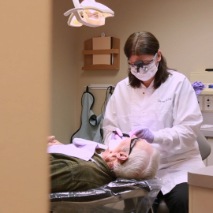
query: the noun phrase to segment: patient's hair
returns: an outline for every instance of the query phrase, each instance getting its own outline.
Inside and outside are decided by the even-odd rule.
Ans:
[[[132,151],[127,161],[122,164],[117,163],[113,169],[113,170],[118,178],[134,179],[138,180],[149,179],[154,178],[157,172],[159,163],[159,152],[154,148],[152,148],[151,153],[148,153],[147,150],[144,150],[140,148],[135,147]]]

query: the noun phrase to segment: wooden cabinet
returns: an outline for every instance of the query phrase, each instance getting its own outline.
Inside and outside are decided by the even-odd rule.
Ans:
[[[111,37],[111,49],[99,49],[93,50],[93,46],[92,39],[86,40],[84,43],[84,48],[83,52],[84,58],[84,66],[81,68],[84,70],[119,70],[120,64],[120,39],[113,37]],[[103,54],[110,54],[111,56],[111,63],[109,64],[93,64],[93,55],[101,55]]]
[[[192,171],[188,173],[189,194],[189,213],[212,213],[213,211],[213,201],[212,203],[213,197],[213,166],[209,166],[203,168]]]

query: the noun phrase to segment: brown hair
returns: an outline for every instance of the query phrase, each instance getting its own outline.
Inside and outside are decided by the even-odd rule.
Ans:
[[[124,52],[126,56],[128,59],[133,55],[137,55],[137,56],[145,54],[149,54],[154,56],[158,51],[160,46],[158,41],[157,39],[152,33],[148,32],[135,32],[128,37],[124,46]],[[154,88],[157,89],[160,85],[166,81],[169,75],[166,59],[161,54],[161,61],[160,61],[158,66],[158,70],[155,76],[154,83]],[[141,81],[138,79],[128,70],[129,84],[134,88],[139,88],[141,85]]]

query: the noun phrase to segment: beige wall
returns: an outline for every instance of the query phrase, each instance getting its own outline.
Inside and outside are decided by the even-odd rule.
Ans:
[[[213,17],[213,14],[211,10],[213,3],[211,0],[204,1],[205,3],[201,0],[188,0],[174,1],[166,0],[155,2],[146,0],[142,1],[132,0],[130,5],[129,0],[117,0],[117,1],[110,2],[110,7],[114,9],[115,13],[115,17],[106,20],[106,26],[98,28],[85,30],[85,27],[80,29],[80,31],[82,43],[86,38],[99,35],[103,30],[108,35],[118,36],[121,40],[121,46],[123,47],[126,39],[132,32],[146,30],[154,33],[160,41],[162,53],[166,56],[169,66],[175,68],[189,76],[190,71],[198,71],[203,72],[206,67],[212,67],[213,46],[212,42],[213,34],[213,29],[211,26],[211,21]],[[109,73],[109,71],[98,73],[98,78],[96,78],[95,71],[87,72],[80,71],[80,83],[95,81],[100,82],[104,80],[110,82],[116,82],[126,76],[126,59],[122,51],[121,60],[121,70],[117,73]],[[108,78],[101,78],[101,74],[104,76],[108,76]],[[78,59],[82,60],[81,55]],[[108,1],[105,2],[109,5]]]
[[[60,19],[60,24],[58,21],[56,28],[57,33],[64,37],[64,44],[58,36],[55,40],[58,46],[57,53],[57,58],[65,57],[63,67],[68,67],[62,70],[62,64],[56,61],[56,66],[58,66],[58,74],[61,79],[60,83],[58,78],[56,88],[62,89],[57,93],[61,97],[59,102],[62,106],[55,111],[53,117],[53,134],[56,133],[59,138],[69,139],[70,135],[79,127],[80,113],[81,108],[80,101],[82,93],[86,85],[103,83],[108,84],[114,84],[126,76],[127,70],[126,58],[123,53],[123,46],[127,38],[132,32],[145,30],[154,33],[160,41],[162,51],[168,62],[169,67],[174,68],[182,72],[189,77],[190,72],[204,72],[205,68],[209,67],[213,67],[212,59],[213,51],[213,30],[212,25],[213,15],[212,10],[213,4],[213,0],[186,0],[174,1],[168,0],[156,1],[142,0],[144,1],[132,0],[118,0],[114,1],[104,0],[100,0],[115,11],[115,17],[106,19],[106,26],[95,28],[84,27],[78,28],[71,28],[66,25],[67,18],[61,14],[74,6],[69,1],[65,0],[62,7],[62,0],[58,6],[58,14],[54,13],[55,19]],[[119,71],[84,71],[81,69],[83,65],[83,57],[82,53],[84,41],[95,36],[99,36],[103,32],[110,36],[114,36],[121,39],[121,65]],[[99,114],[101,106],[103,102],[103,91],[94,91],[96,102],[94,106],[94,113]],[[73,82],[68,85],[68,81]],[[70,97],[69,102],[66,97]]]
[[[77,124],[76,125],[77,118],[76,114],[77,92],[77,86],[79,82],[78,75],[78,69],[76,69],[76,56],[81,54],[80,53],[76,53],[76,49],[78,49],[78,38],[75,34],[75,30],[72,29],[67,26],[67,18],[62,14],[73,6],[70,0],[64,0],[62,1],[53,1],[53,8],[52,19],[53,17],[52,44],[53,48],[52,53],[53,63],[52,70],[51,93],[51,101],[52,105],[51,118],[51,130],[50,134],[56,135],[58,139],[64,142],[69,142],[70,135],[72,131],[76,128]]]
[[[51,45],[51,24],[52,20],[51,1],[42,1],[44,0],[30,1],[25,0],[21,1],[1,1],[0,6],[0,23],[1,29],[0,52],[0,131],[1,129],[0,140],[1,147],[0,156],[0,203],[0,212],[11,213],[19,213],[23,212],[36,213],[44,213],[48,212],[48,190],[49,192],[46,146],[46,138],[49,133],[50,91]]]

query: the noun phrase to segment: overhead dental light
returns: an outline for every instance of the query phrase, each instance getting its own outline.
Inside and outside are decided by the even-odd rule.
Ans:
[[[68,25],[74,27],[80,27],[83,25],[85,25],[91,27],[96,27],[103,26],[105,23],[105,19],[108,17],[113,17],[114,15],[114,11],[111,10],[111,9],[104,5],[95,1],[96,0],[83,0],[80,4],[79,0],[73,0],[73,5],[74,3],[75,8],[69,10],[64,13],[65,16],[69,16],[68,21]]]

